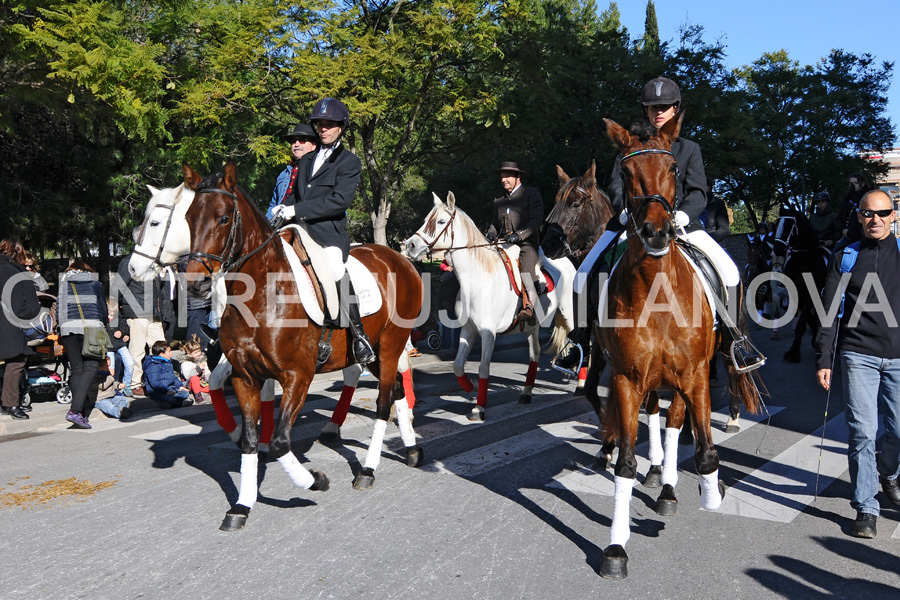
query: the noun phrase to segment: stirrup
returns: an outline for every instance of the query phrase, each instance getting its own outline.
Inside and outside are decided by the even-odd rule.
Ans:
[[[363,365],[369,364],[375,360],[375,352],[366,336],[361,335],[353,340],[352,347],[354,358],[358,364]]]
[[[731,363],[739,373],[743,373],[752,371],[761,367],[765,364],[766,358],[750,341],[745,335],[731,343],[730,354]]]
[[[551,362],[551,367],[566,374],[577,377],[577,371],[583,363],[584,357],[584,351],[581,345],[568,339],[567,344],[559,354]]]

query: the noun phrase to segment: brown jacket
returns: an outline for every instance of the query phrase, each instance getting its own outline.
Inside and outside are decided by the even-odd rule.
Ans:
[[[494,199],[493,217],[488,233],[493,232],[504,238],[508,233],[517,232],[522,239],[521,245],[539,246],[539,229],[543,220],[543,201],[537,188],[521,185],[509,196],[504,195]]]

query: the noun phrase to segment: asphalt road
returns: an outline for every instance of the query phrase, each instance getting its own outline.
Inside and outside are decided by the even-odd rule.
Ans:
[[[900,510],[884,502],[876,540],[858,540],[848,536],[851,517],[839,386],[831,398],[824,448],[819,431],[825,421],[825,394],[815,386],[811,352],[804,342],[804,363],[786,366],[779,360],[789,341],[770,339],[767,331],[754,332],[770,361],[763,369],[770,420],[744,418],[742,433],[726,436],[717,417],[722,479],[729,488],[724,506],[717,513],[701,510],[690,447],[680,448],[679,516],[660,518],[653,509],[658,492],[636,484],[631,506],[630,577],[612,582],[598,576],[601,552],[608,543],[613,504],[611,473],[591,469],[598,444],[595,419],[585,399],[570,394],[574,386],[542,359],[533,405],[516,404],[527,361],[525,348],[516,345],[495,353],[487,422],[478,425],[464,419],[475,396],[460,392],[449,363],[431,356],[415,359],[417,400],[414,423],[428,460],[420,469],[406,467],[396,427],[389,425],[386,449],[372,491],[352,490],[371,432],[375,393],[373,378],[363,378],[343,432],[344,446],[332,449],[314,442],[341,389],[335,378],[316,380],[309,402],[293,430],[293,449],[303,463],[327,471],[333,485],[326,493],[296,489],[276,462],[260,468],[261,492],[246,529],[231,534],[217,530],[227,508],[237,497],[238,451],[217,426],[209,407],[140,412],[130,423],[99,419],[91,432],[65,428],[62,405],[35,406],[35,413],[59,412],[58,422],[0,437],[0,557],[0,599],[258,598],[277,599],[639,599],[897,598],[900,587]],[[727,401],[720,384],[714,390],[714,409],[723,411]],[[813,500],[817,469],[820,493]]]

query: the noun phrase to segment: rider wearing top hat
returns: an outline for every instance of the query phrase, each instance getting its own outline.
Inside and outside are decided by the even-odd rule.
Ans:
[[[699,145],[694,142],[678,137],[672,142],[671,151],[676,162],[676,188],[674,225],[684,231],[677,236],[686,242],[700,263],[706,259],[713,264],[724,285],[733,286],[739,283],[739,271],[731,258],[706,232],[700,217],[707,205],[707,183]],[[641,96],[641,102],[652,127],[657,131],[678,114],[681,103],[680,89],[673,80],[658,76],[644,86]],[[756,350],[731,319],[723,319],[721,309],[718,313],[720,326],[724,339],[733,341],[733,352],[739,369],[750,370],[763,365],[765,360]],[[609,189],[609,195],[614,211],[620,214],[624,208],[624,183],[620,155],[616,160]]]
[[[292,192],[297,172],[296,168],[302,156],[317,149],[319,141],[316,133],[311,126],[304,123],[298,123],[281,138],[289,143],[292,156],[291,161],[279,175],[266,213],[267,220],[272,220],[272,210],[285,199],[286,195]]]
[[[506,243],[518,245],[521,249],[519,260],[523,286],[526,292],[523,298],[523,307],[515,319],[533,325],[536,321],[534,307],[536,295],[534,276],[538,260],[539,228],[543,219],[543,201],[537,188],[521,185],[521,175],[526,174],[515,162],[503,162],[495,172],[499,172],[504,194],[494,199],[492,221],[486,236],[490,243],[501,237],[505,238]]]
[[[273,217],[300,224],[323,249],[332,268],[332,276],[338,285],[342,315],[348,316],[350,329],[354,339],[352,347],[355,360],[360,364],[367,364],[375,360],[374,350],[362,326],[358,303],[349,301],[355,295],[346,264],[349,256],[350,242],[346,229],[347,221],[346,213],[355,195],[361,172],[361,163],[358,157],[341,144],[341,137],[349,126],[349,110],[343,102],[334,98],[323,98],[315,104],[310,120],[317,129],[321,145],[317,152],[310,152],[299,160],[293,192],[288,194],[280,205],[273,208]],[[320,350],[320,361],[330,355],[330,345],[326,344]]]

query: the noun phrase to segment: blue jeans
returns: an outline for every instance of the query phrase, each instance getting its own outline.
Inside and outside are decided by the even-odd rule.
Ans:
[[[183,406],[184,400],[188,398],[190,392],[187,389],[176,391],[175,395],[170,395],[166,393],[147,392],[148,397],[158,402],[168,405],[168,408],[175,408]]]
[[[120,418],[121,410],[126,407],[128,404],[127,398],[120,396],[114,396],[111,398],[97,400],[95,407],[105,414],[116,419]]]
[[[121,383],[125,385],[126,389],[131,387],[131,384],[133,373],[134,362],[127,345],[114,352],[107,352],[107,355],[114,370],[115,368],[115,362],[114,358],[117,354],[123,366],[123,374]]]
[[[875,498],[879,485],[878,474],[894,479],[900,470],[900,388],[900,359],[886,359],[849,351],[841,351],[845,416],[849,430],[848,460],[852,491],[851,507],[859,512],[878,515],[880,511],[879,503]],[[885,428],[884,438],[877,462],[875,453],[879,411],[882,415]]]

